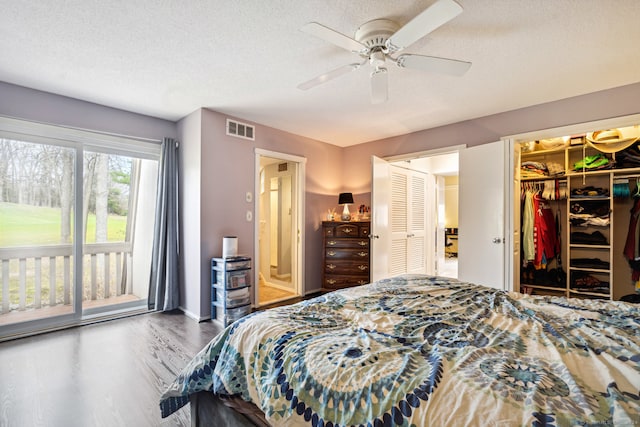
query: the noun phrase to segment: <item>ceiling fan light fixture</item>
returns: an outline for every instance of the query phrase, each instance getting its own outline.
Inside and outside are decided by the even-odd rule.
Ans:
[[[362,62],[358,64],[351,64],[325,73],[299,85],[299,89],[305,90],[319,85],[356,69],[368,62],[373,69],[371,76],[371,99],[374,104],[384,103],[388,97],[388,78],[385,66],[387,62],[395,63],[398,67],[459,76],[463,75],[472,66],[470,62],[421,55],[405,54],[395,57],[395,54],[454,18],[462,12],[462,7],[454,0],[436,0],[429,7],[402,26],[389,19],[376,19],[362,24],[351,38],[330,28],[315,22],[309,23],[302,28],[303,31],[323,39],[337,46],[359,55]]]
[[[382,51],[377,50],[377,51],[372,52],[369,57],[369,62],[376,70],[382,66],[383,66],[385,62],[386,56]]]
[[[395,22],[388,19],[378,19],[367,22],[359,27],[354,36],[355,40],[362,44],[370,51],[377,49],[386,49],[386,45],[388,38],[396,32],[401,27]]]
[[[381,104],[386,102],[388,98],[388,84],[387,69],[383,67],[377,67],[371,74],[371,104]]]

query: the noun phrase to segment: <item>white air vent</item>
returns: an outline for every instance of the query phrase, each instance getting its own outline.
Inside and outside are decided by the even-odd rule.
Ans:
[[[229,119],[227,119],[226,123],[227,135],[233,136],[245,139],[251,140],[255,140],[254,126],[239,122]]]

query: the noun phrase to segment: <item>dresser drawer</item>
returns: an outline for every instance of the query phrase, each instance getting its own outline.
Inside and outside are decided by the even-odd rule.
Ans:
[[[347,287],[364,285],[370,282],[368,276],[349,276],[345,275],[335,276],[328,274],[324,276],[323,288],[328,289],[339,289]]]
[[[342,224],[335,227],[335,237],[356,237],[360,236],[360,226],[355,223],[348,223],[346,224]]]
[[[336,260],[325,260],[324,267],[324,272],[328,274],[351,275],[358,275],[362,274],[368,276],[369,272],[369,263],[368,259],[361,262],[356,261]]]
[[[368,250],[370,243],[368,238],[331,238],[325,238],[325,248],[358,248]]]
[[[340,259],[357,261],[362,260],[366,260],[368,263],[369,257],[369,252],[368,248],[361,249],[343,248],[329,247],[325,249],[325,261],[334,260],[342,260]]]

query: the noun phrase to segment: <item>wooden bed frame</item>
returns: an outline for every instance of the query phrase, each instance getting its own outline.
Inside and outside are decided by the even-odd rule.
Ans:
[[[264,414],[255,404],[245,401],[239,397],[218,396],[210,392],[199,392],[190,396],[191,427],[198,427],[210,426],[223,427],[270,427],[265,418]]]

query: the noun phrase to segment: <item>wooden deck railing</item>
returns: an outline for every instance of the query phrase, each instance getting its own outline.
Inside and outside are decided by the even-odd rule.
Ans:
[[[0,310],[0,314],[7,313],[12,310],[22,310],[62,304],[71,304],[73,297],[72,286],[73,280],[72,245],[55,245],[24,247],[0,248],[0,281],[2,288]],[[83,249],[83,300],[95,300],[108,298],[111,296],[131,293],[131,244],[125,242],[110,243],[84,244]]]

